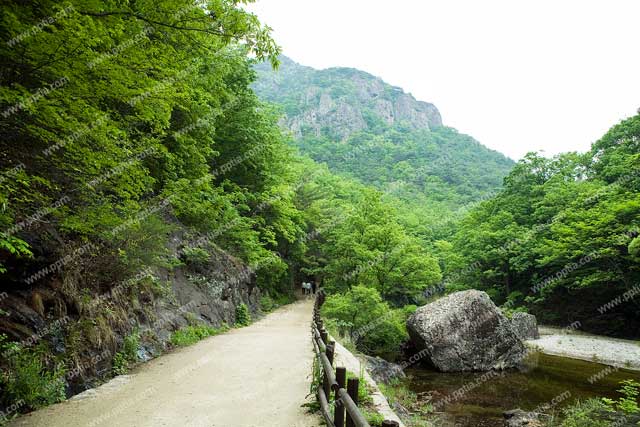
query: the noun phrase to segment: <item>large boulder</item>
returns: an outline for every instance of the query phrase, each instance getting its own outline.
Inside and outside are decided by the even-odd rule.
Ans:
[[[518,335],[520,339],[525,340],[538,339],[540,338],[537,324],[537,320],[535,316],[527,313],[517,312],[512,315],[511,321],[514,332]]]
[[[426,351],[426,360],[442,372],[479,371],[517,367],[527,353],[522,341],[513,330],[511,323],[502,313],[485,292],[469,290],[452,294],[419,308],[407,321],[407,329],[414,344],[418,349]]]

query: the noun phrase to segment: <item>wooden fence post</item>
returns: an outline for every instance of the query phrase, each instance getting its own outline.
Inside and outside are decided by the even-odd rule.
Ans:
[[[329,341],[327,345],[326,355],[329,360],[330,363],[332,364],[334,360],[335,350],[335,341]]]
[[[359,378],[350,378],[347,383],[347,392],[357,407],[358,403],[358,398]],[[350,415],[347,412],[346,423],[346,427],[356,427],[354,422]]]
[[[327,345],[328,343],[328,334],[326,330],[322,329],[320,332],[321,338],[324,344]]]
[[[323,384],[324,392],[328,402],[330,398],[331,386],[329,382],[328,373],[326,372],[324,373]],[[330,364],[334,363],[333,362],[334,356],[334,349],[335,343],[332,341],[326,345],[326,351],[325,353]]]
[[[338,384],[338,388],[335,393],[335,398],[334,423],[335,427],[344,427],[345,415],[345,408],[339,396],[338,390],[340,388],[345,388],[346,384],[346,367],[336,367],[336,381]]]

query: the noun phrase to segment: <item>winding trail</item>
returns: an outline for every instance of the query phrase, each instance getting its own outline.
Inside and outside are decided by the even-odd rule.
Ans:
[[[308,393],[313,353],[310,335],[312,301],[308,300],[285,306],[250,326],[207,339],[189,347],[178,350],[141,365],[129,375],[121,376],[97,388],[83,393],[67,401],[24,416],[12,422],[10,426],[85,427],[110,426],[137,427],[178,426],[201,427],[316,427],[321,425],[319,419],[301,407]]]

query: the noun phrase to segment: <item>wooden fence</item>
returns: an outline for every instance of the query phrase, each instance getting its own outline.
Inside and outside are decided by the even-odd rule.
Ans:
[[[328,334],[324,327],[320,314],[320,309],[325,300],[325,294],[320,290],[316,296],[313,313],[312,336],[315,354],[322,374],[322,385],[318,387],[317,396],[325,422],[330,427],[371,427],[358,407],[358,400],[359,378],[351,378],[346,382],[346,367],[337,367],[334,374],[333,365],[335,350],[335,341],[328,341]],[[386,420],[382,423],[382,427],[398,427],[398,422]],[[334,392],[334,412],[332,416],[329,404],[330,396]]]

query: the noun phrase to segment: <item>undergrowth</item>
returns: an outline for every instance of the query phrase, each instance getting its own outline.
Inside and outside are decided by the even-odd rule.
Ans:
[[[411,390],[399,379],[394,379],[388,384],[380,383],[378,386],[387,399],[390,405],[398,404],[405,408],[413,414],[410,419],[404,420],[407,427],[417,427],[430,426],[431,424],[426,420],[422,418],[434,412],[434,408],[431,404],[420,401],[416,393]]]
[[[247,326],[251,323],[251,316],[248,307],[243,303],[236,306],[235,315],[236,320],[235,324],[240,327]]]
[[[621,395],[618,399],[600,398],[595,398],[577,402],[562,411],[562,416],[557,420],[555,416],[548,424],[549,427],[615,427],[623,425],[631,425],[626,422],[626,418],[630,416],[637,418],[640,414],[640,408],[638,404],[638,398],[640,394],[640,383],[633,380],[625,380],[620,383],[621,387],[618,391]]]
[[[34,347],[21,347],[18,343],[8,342],[6,335],[0,334],[0,353],[4,359],[3,368],[0,372],[0,388],[3,392],[1,404],[5,408],[18,402],[22,404],[21,410],[27,409],[34,410],[66,399],[65,388],[65,368],[55,360],[46,357],[50,353],[44,343]]]
[[[273,296],[266,294],[261,296],[260,301],[260,308],[263,313],[268,313],[282,306],[292,303],[295,299],[292,295],[284,294],[280,294]]]
[[[113,371],[114,375],[122,375],[127,373],[131,364],[132,364],[138,361],[138,350],[140,346],[140,336],[138,332],[133,332],[133,333],[124,338],[122,349],[114,355],[112,363]]]
[[[385,418],[377,411],[373,404],[372,391],[364,377],[362,370],[359,375],[347,370],[346,377],[346,381],[352,378],[359,378],[358,399],[358,405],[363,415],[372,427],[380,427]],[[322,386],[323,371],[317,357],[314,357],[312,372],[312,379],[310,385],[310,391],[309,396],[317,396],[317,389]],[[317,398],[312,401],[303,405],[311,412],[316,413],[320,413],[321,408]],[[333,392],[328,396],[329,404],[329,410],[333,417],[335,406],[335,393]]]
[[[638,404],[638,397],[640,394],[640,383],[630,379],[629,380],[625,380],[620,383],[621,387],[618,391],[622,396],[616,400],[603,398],[603,401],[610,409],[619,411],[628,414],[636,414],[640,413],[640,407]]]
[[[171,344],[177,347],[189,346],[206,338],[220,334],[229,330],[228,326],[224,324],[219,328],[215,328],[210,326],[199,324],[201,325],[193,325],[187,326],[174,332],[170,339]]]

